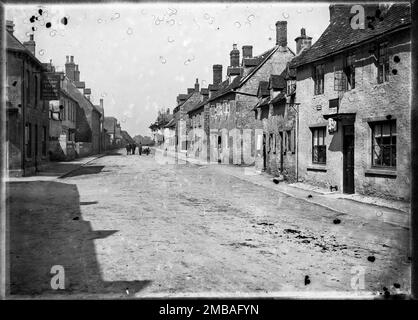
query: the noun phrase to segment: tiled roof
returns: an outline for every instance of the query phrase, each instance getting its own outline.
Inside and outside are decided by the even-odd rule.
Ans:
[[[349,17],[354,16],[350,12],[352,5],[333,5],[334,15],[329,25],[318,40],[314,43],[310,49],[302,51],[300,55],[294,58],[291,63],[292,66],[298,66],[318,60],[327,56],[347,49],[360,43],[368,41],[385,33],[410,26],[411,20],[411,12],[409,3],[396,3],[391,5],[387,12],[382,14],[382,20],[375,18],[375,22],[369,28],[367,16],[375,16],[375,13],[378,8],[378,4],[372,4],[364,5],[366,18],[365,25],[365,29],[353,29],[350,24],[351,20]]]
[[[279,75],[270,75],[269,83],[268,85],[268,89],[282,89],[286,87],[286,82],[283,76]]]
[[[246,67],[252,67],[257,66],[260,62],[261,59],[259,57],[256,57],[252,58],[244,58],[243,61],[243,65]]]

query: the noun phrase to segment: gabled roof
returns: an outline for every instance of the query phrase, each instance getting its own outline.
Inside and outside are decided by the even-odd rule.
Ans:
[[[208,100],[212,101],[222,96],[239,88],[247,82],[268,60],[274,53],[278,50],[279,46],[276,46],[256,57],[255,58],[259,60],[259,64],[252,69],[246,76],[237,76],[231,84],[232,85],[222,88],[221,88]],[[288,47],[287,50],[288,50],[294,54]]]
[[[350,16],[351,18],[354,14],[349,13],[352,5],[333,5],[334,14],[329,25],[318,40],[314,43],[310,49],[302,51],[300,55],[296,57],[292,60],[291,65],[295,67],[319,60],[325,57],[339,52],[348,50],[352,47],[387,33],[410,27],[411,21],[411,11],[409,3],[396,3],[391,5],[387,12],[382,14],[382,21],[378,18],[369,26],[367,16],[375,16],[375,12],[379,8],[378,4],[370,4],[364,5],[366,18],[365,25],[365,29],[352,29]]]

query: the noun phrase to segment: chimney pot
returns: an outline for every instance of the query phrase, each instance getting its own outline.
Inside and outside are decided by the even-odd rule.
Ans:
[[[238,49],[237,48],[237,44],[233,44],[233,48],[231,52],[230,53],[230,66],[233,67],[239,67],[239,59],[240,53]]]
[[[302,28],[301,31],[301,35],[295,39],[296,43],[296,54],[298,55],[299,53],[305,49],[309,49],[311,46],[312,41],[312,37],[306,36],[306,32],[305,28]]]
[[[276,45],[278,45],[282,47],[286,47],[287,45],[287,21],[277,21],[276,24]]]
[[[66,56],[66,63],[69,63],[69,56]]]
[[[71,63],[74,63],[74,56],[70,56],[70,59]]]

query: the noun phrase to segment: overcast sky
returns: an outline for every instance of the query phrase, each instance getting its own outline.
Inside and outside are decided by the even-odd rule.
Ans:
[[[104,99],[105,115],[118,117],[123,129],[131,135],[151,135],[148,127],[155,119],[159,108],[175,108],[178,93],[186,93],[188,87],[193,87],[196,77],[204,88],[212,82],[212,64],[222,64],[224,77],[233,43],[237,43],[240,50],[243,45],[253,45],[253,55],[261,54],[275,45],[275,21],[288,20],[288,46],[295,51],[295,39],[300,33],[303,26],[315,42],[329,23],[328,4],[233,3],[214,4],[196,3],[119,4],[18,6],[6,6],[6,19],[15,21],[15,37],[24,42],[35,25],[36,56],[43,62],[51,61],[63,71],[66,55],[73,55],[80,72],[80,80],[86,82],[86,86],[92,89],[92,103],[99,104],[100,97]],[[39,17],[39,7],[44,13],[33,23],[29,22],[32,16]],[[63,16],[69,20],[67,24],[60,23]],[[45,27],[49,21],[52,27]]]

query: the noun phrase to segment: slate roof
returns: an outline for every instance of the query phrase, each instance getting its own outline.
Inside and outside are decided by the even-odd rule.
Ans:
[[[367,16],[375,16],[375,13],[378,8],[378,4],[372,4],[364,5],[366,18],[365,25],[365,29],[353,29],[350,24],[351,18],[354,14],[349,13],[352,5],[334,5],[334,17],[327,28],[318,40],[314,43],[310,49],[302,51],[300,55],[296,57],[292,60],[291,65],[295,67],[319,60],[325,57],[350,48],[363,42],[369,41],[383,34],[410,26],[411,22],[411,9],[409,3],[396,3],[391,5],[387,12],[382,14],[382,20],[377,18],[372,24],[372,28],[368,26],[368,21]]]

